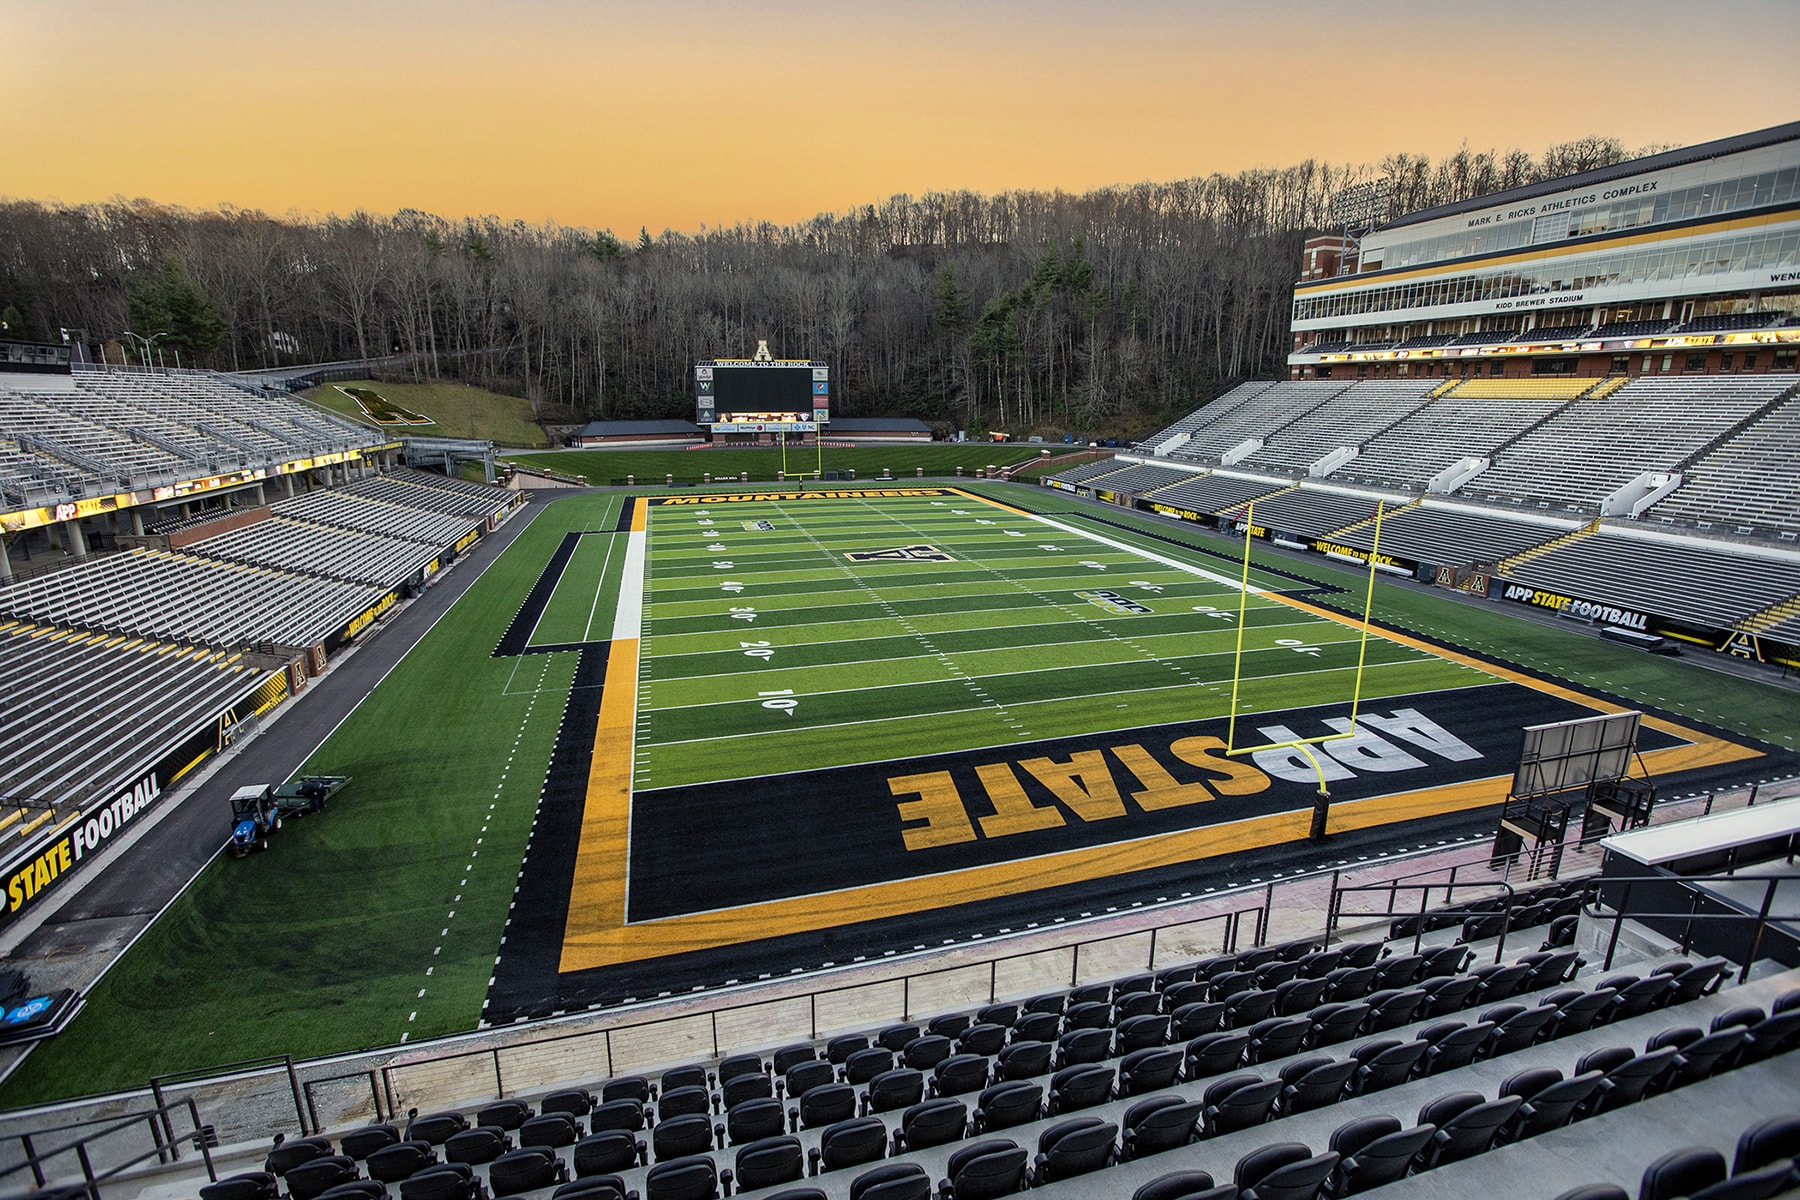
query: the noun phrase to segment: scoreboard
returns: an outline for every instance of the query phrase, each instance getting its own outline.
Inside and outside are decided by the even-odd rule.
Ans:
[[[766,342],[759,342],[756,356],[749,359],[717,359],[697,361],[694,370],[696,423],[710,428],[714,433],[785,433],[816,434],[828,423],[830,402],[829,367],[814,360],[776,359],[769,353]]]

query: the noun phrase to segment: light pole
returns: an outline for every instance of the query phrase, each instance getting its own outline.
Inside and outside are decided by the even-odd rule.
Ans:
[[[146,368],[151,367],[151,349],[154,342],[168,335],[168,330],[145,337],[129,330],[124,330],[125,335],[134,339],[143,345],[143,362]]]

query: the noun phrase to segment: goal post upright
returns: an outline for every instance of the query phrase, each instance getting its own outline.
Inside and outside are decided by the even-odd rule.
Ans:
[[[1248,746],[1238,746],[1235,737],[1242,677],[1242,659],[1250,589],[1250,563],[1255,534],[1254,500],[1247,502],[1244,512],[1245,533],[1240,584],[1240,600],[1225,753],[1230,758],[1274,750],[1290,750],[1303,757],[1312,767],[1318,777],[1318,790],[1309,837],[1319,841],[1325,837],[1330,795],[1324,767],[1311,747],[1357,737],[1362,682],[1371,623],[1376,561],[1384,503],[1378,499],[1375,515],[1374,540],[1368,561],[1368,579],[1350,711],[1349,728],[1340,732]]]

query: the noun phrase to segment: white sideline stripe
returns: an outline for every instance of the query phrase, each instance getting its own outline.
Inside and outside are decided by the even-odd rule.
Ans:
[[[612,640],[638,639],[641,635],[644,593],[644,578],[648,531],[633,531],[628,534],[626,553],[623,563],[617,605],[612,633]]]

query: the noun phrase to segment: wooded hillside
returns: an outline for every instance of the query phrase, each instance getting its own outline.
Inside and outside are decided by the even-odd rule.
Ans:
[[[1461,151],[1441,161],[1397,154],[1372,167],[1316,163],[1073,194],[1033,192],[908,195],[793,225],[751,224],[619,241],[610,232],[482,218],[452,220],[421,212],[279,217],[235,208],[197,212],[137,200],[78,206],[0,201],[0,336],[55,341],[62,327],[137,347],[127,330],[187,364],[245,368],[409,352],[415,379],[451,377],[526,395],[539,418],[691,416],[688,370],[695,358],[747,355],[763,337],[779,357],[820,357],[832,365],[839,414],[912,415],[953,427],[1136,432],[1207,400],[1237,379],[1281,372],[1302,240],[1325,226],[1328,196],[1346,184],[1385,177],[1394,181],[1394,215],[1633,157],[1617,140],[1594,137],[1530,153]]]

